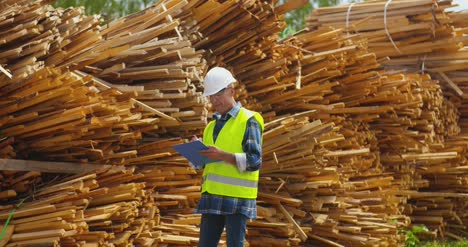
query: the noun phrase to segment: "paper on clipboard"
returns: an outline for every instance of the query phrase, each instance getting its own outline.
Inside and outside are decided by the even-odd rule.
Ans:
[[[200,167],[206,164],[210,163],[217,162],[217,160],[213,160],[207,157],[200,154],[198,153],[202,150],[205,150],[209,148],[200,141],[193,141],[191,142],[185,143],[172,146],[173,150],[174,149],[188,160],[196,167]]]

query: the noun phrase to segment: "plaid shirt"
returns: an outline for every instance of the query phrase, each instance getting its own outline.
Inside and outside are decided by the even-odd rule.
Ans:
[[[251,219],[256,218],[256,199],[246,199],[227,197],[203,193],[195,211],[195,213],[199,213],[203,214],[205,213],[223,215],[240,213]],[[260,169],[261,165],[261,158],[262,154],[261,147],[261,138],[262,132],[259,123],[253,117],[248,120],[246,129],[242,143],[243,149],[246,155],[246,171],[255,171]],[[229,119],[231,117],[236,118],[241,108],[241,103],[237,103],[228,113],[222,115],[215,113],[213,117],[216,121],[213,134],[213,139],[216,140],[219,133],[224,125]]]

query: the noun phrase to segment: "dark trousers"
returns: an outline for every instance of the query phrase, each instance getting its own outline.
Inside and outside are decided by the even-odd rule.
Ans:
[[[247,216],[240,214],[224,215],[208,214],[202,214],[200,229],[200,237],[198,247],[214,247],[218,246],[219,241],[225,226],[226,228],[227,247],[244,247],[244,242],[246,230]]]

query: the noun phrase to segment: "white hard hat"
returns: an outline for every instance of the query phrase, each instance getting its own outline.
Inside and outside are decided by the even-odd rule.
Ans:
[[[211,69],[210,69],[206,75],[204,79],[204,91],[203,95],[205,96],[209,96],[214,94],[225,88],[232,83],[236,82],[236,80],[233,76],[227,69],[220,67],[215,67]]]

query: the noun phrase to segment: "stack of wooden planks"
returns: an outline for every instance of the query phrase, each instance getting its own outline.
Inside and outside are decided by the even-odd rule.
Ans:
[[[412,223],[424,225],[428,227],[432,236],[440,235],[446,237],[461,240],[468,232],[466,228],[468,220],[465,210],[467,206],[468,192],[467,186],[468,182],[467,139],[466,135],[451,137],[444,142],[444,146],[437,147],[433,153],[409,156],[404,157],[408,162],[415,163],[417,167],[416,173],[420,174],[423,179],[427,180],[428,185],[417,193],[408,192],[409,199],[410,204],[406,205],[406,209],[407,214],[411,215]]]
[[[79,8],[65,10],[57,10],[46,4],[51,1],[45,1],[37,0],[35,1],[4,1],[0,6],[0,28],[3,30],[1,34],[2,46],[0,49],[0,62],[13,76],[12,80],[2,80],[1,87],[20,81],[31,76],[37,71],[47,66],[58,66],[64,62],[64,57],[66,56],[71,58],[78,55],[89,43],[95,40],[90,38],[89,42],[85,42],[87,37],[81,37],[85,35],[93,34],[99,30],[99,21],[97,17],[93,16],[86,17],[82,15],[83,10]],[[7,77],[2,73],[2,79]],[[64,49],[68,53],[62,54]],[[62,57],[56,59],[61,53]]]
[[[267,56],[278,37],[278,33],[284,28],[286,22],[282,22],[284,13],[295,6],[285,4],[275,8],[271,2],[249,1],[240,3],[232,0],[222,2],[198,0],[190,3],[189,7],[175,17],[182,17],[186,25],[187,32],[191,33],[192,41],[195,48],[209,51],[205,56],[210,64],[220,63],[229,64],[240,64],[241,61],[252,63]],[[298,2],[299,7],[302,1],[292,1],[293,3]],[[238,73],[237,68],[235,68],[236,75]]]
[[[182,133],[187,135],[202,128],[206,123],[206,99],[200,94],[200,80],[206,64],[202,58],[203,50],[195,51],[189,40],[179,32],[180,22],[170,16],[188,3],[185,1],[165,1],[143,11],[116,21],[105,27],[98,26],[102,23],[97,16],[84,16],[82,8],[55,9],[45,3],[48,1],[38,1],[13,3],[4,6],[0,13],[2,20],[0,27],[6,30],[2,34],[4,46],[0,47],[0,64],[7,64],[2,67],[5,72],[0,74],[3,79],[0,85],[2,87],[19,82],[34,75],[38,71],[46,67],[57,67],[75,70],[79,69],[98,78],[101,84],[127,95],[132,94],[132,98],[141,102],[146,110],[145,116],[156,115],[162,117],[160,125],[151,132],[167,133],[169,128],[174,135]],[[11,80],[6,79],[8,73],[14,76]],[[112,83],[105,82],[112,79]]]
[[[2,206],[0,216],[4,222],[8,217],[10,220],[8,226],[4,224],[8,231],[2,240],[6,246],[11,246],[39,244],[57,245],[61,239],[71,240],[71,236],[78,235],[87,236],[84,232],[89,228],[84,218],[84,209],[89,203],[89,197],[83,197],[84,194],[90,193],[90,189],[96,188],[95,175],[76,179],[70,179],[61,183],[54,183],[42,189],[36,191],[24,200],[18,201],[17,203],[6,206]],[[32,198],[33,194],[35,201],[30,201]]]
[[[379,0],[377,1],[351,4],[347,5],[317,9],[313,11],[312,15],[307,18],[307,26],[313,29],[322,26],[331,26],[344,29],[351,33],[358,33],[369,40],[369,50],[375,53],[379,57],[412,57],[412,55],[417,55],[434,52],[455,52],[462,46],[460,42],[466,42],[467,38],[459,35],[455,36],[451,31],[450,18],[443,10],[452,6],[451,1],[423,0],[399,0],[389,1]]]
[[[80,69],[111,83],[106,84],[123,92],[131,92],[135,94],[134,98],[155,109],[165,115],[158,124],[159,128],[152,133],[163,134],[169,132],[173,135],[189,136],[192,132],[200,132],[207,122],[206,98],[200,94],[202,75],[206,69],[206,63],[202,56],[204,50],[195,50],[186,33],[182,32],[181,20],[172,17],[188,5],[188,1],[182,0],[166,0],[158,3],[142,11],[117,20],[104,27],[96,35],[102,38],[92,45],[86,45],[90,48],[85,54],[64,64],[69,65],[74,69]]]
[[[465,53],[456,51],[467,28],[462,16],[441,13],[451,2],[441,2],[433,12],[439,23],[430,22],[433,0],[394,1],[386,7],[383,0],[318,10],[321,16],[311,18],[313,27],[332,21],[342,28],[320,27],[280,41],[277,33],[285,25],[282,21],[284,12],[303,3],[297,0],[275,8],[270,2],[202,1],[168,0],[102,27],[98,18],[84,16],[81,9],[55,10],[45,5],[48,1],[8,1],[9,6],[0,4],[0,27],[15,30],[2,33],[5,46],[0,47],[2,70],[0,123],[3,158],[22,157],[112,164],[121,166],[65,179],[33,172],[1,172],[0,199],[6,206],[0,206],[2,224],[27,193],[35,195],[18,206],[2,242],[11,246],[25,244],[58,244],[62,246],[136,245],[197,246],[200,216],[192,213],[200,194],[200,175],[170,147],[185,141],[175,137],[200,132],[207,119],[206,99],[201,96],[201,78],[208,65],[221,65],[230,68],[241,83],[238,95],[244,106],[263,112],[266,123],[257,220],[249,222],[248,242],[250,246],[327,245],[338,246],[397,245],[405,240],[397,231],[411,222],[427,224],[430,230],[456,239],[466,232],[467,216],[463,210],[466,206],[467,170],[466,136],[455,136],[459,133],[457,109],[443,95],[459,101],[454,85],[464,90],[463,68],[449,65],[450,70],[432,76],[377,69],[380,65],[403,65],[420,54],[399,55],[385,31],[387,23],[394,42],[404,52],[420,45],[441,53],[428,60],[439,63],[454,55],[462,61]],[[452,81],[441,87],[433,78],[445,75]],[[386,24],[377,9],[387,8]],[[443,28],[457,26],[455,35]],[[437,46],[438,42],[447,42],[447,47]],[[433,31],[438,39],[432,45]],[[376,15],[361,19],[370,12]],[[408,22],[404,30],[397,28]],[[423,68],[431,73],[432,66]],[[463,102],[455,106],[463,109]],[[54,226],[46,229],[44,223]]]
[[[189,179],[188,176],[197,176],[195,171],[185,163],[179,166],[161,166],[156,169],[148,167],[123,166],[63,179],[58,176],[38,184],[24,201],[10,201],[10,205],[0,207],[0,217],[3,222],[12,214],[6,237],[2,240],[10,246],[33,244],[49,244],[57,243],[61,246],[76,246],[84,244],[95,246],[111,244],[118,246],[125,246],[132,244],[148,246],[156,243],[165,244],[185,243],[189,236],[175,236],[177,228],[183,228],[182,224],[199,224],[199,215],[189,218],[180,214],[187,214],[187,209],[191,208],[200,195],[199,179]],[[196,246],[198,233],[194,225],[191,240]],[[6,199],[10,191],[2,191],[2,199]],[[162,147],[173,144],[173,142],[161,143],[157,146]],[[160,212],[159,207],[165,211],[164,218]],[[184,219],[175,220],[177,216]]]
[[[308,111],[291,116],[279,118],[266,124],[262,173],[259,216],[261,220],[252,223],[250,228],[255,230],[249,237],[249,241],[255,246],[264,246],[260,242],[271,243],[275,246],[294,245],[301,241],[306,241],[310,244],[328,244],[338,246],[349,244],[358,245],[362,242],[395,244],[401,241],[397,229],[408,224],[409,220],[398,212],[399,200],[394,192],[398,190],[392,183],[393,177],[383,174],[377,164],[375,152],[376,144],[375,136],[362,125],[362,129],[356,128],[356,124],[346,121],[344,117],[336,116],[323,117],[321,111]],[[308,118],[318,118],[327,119],[328,123],[323,123],[319,120],[312,121]],[[288,231],[276,229],[287,227]],[[280,211],[282,216],[273,216]],[[258,234],[267,230],[268,234]]]
[[[134,157],[137,150],[121,150],[120,145],[135,145],[137,140],[141,139],[141,132],[147,129],[154,129],[160,118],[144,116],[137,103],[128,96],[132,95],[121,94],[111,89],[104,89],[94,82],[91,77],[84,77],[68,72],[52,69],[43,69],[30,78],[3,88],[2,93],[4,99],[2,103],[1,118],[2,137],[15,137],[15,146],[18,156],[25,158],[35,157],[50,160],[114,163],[123,163],[125,158]]]
[[[287,11],[304,5],[307,1],[299,0],[293,0],[275,7],[273,3],[269,2],[253,1],[239,2],[231,0],[227,1],[214,1],[194,0],[183,11],[175,16],[184,22],[183,33],[187,33],[195,48],[206,50],[204,55],[209,66],[219,65],[227,67],[236,74],[236,79],[242,82],[239,87],[238,98],[243,105],[255,110],[265,110],[270,106],[257,101],[257,95],[273,90],[284,89],[285,85],[278,85],[279,77],[285,73],[289,62],[294,62],[298,53],[296,49],[276,42],[279,38],[278,34],[285,26],[284,15]]]
[[[465,101],[468,99],[466,87],[467,53],[468,38],[467,33],[466,12],[453,13],[446,10],[453,6],[452,1],[422,0],[398,1],[381,1],[365,2],[327,8],[321,8],[314,11],[312,15],[307,18],[308,27],[313,29],[331,26],[344,29],[351,34],[356,33],[363,37],[367,38],[370,51],[375,53],[378,58],[390,57],[392,59],[381,62],[385,66],[399,69],[404,68],[408,70],[429,73],[434,79],[438,79],[444,87],[444,92],[458,107],[462,117],[460,126],[466,130],[468,114]]]
[[[405,214],[412,215],[413,224],[427,224],[434,236],[438,235],[458,238],[465,232],[463,225],[465,214],[458,215],[454,206],[465,206],[466,200],[459,190],[443,190],[454,194],[439,195],[439,180],[431,176],[429,171],[438,171],[436,177],[463,181],[465,175],[464,160],[456,157],[463,156],[463,151],[449,152],[450,140],[460,133],[460,129],[465,125],[464,106],[463,77],[466,66],[465,49],[461,49],[466,42],[466,24],[463,18],[467,13],[443,13],[450,5],[452,1],[441,1],[433,6],[436,1],[376,1],[368,3],[359,3],[329,8],[318,9],[308,18],[311,29],[329,25],[347,30],[350,36],[357,35],[367,38],[369,50],[375,53],[385,68],[392,68],[401,70],[371,71],[375,77],[366,76],[365,84],[356,84],[351,77],[341,79],[342,84],[332,89],[342,97],[336,98],[336,102],[344,101],[347,106],[390,107],[385,111],[379,113],[379,119],[373,118],[370,124],[378,139],[381,161],[386,171],[391,171],[395,179],[394,183],[401,188],[417,190],[401,194],[409,197],[411,204],[406,205]],[[402,69],[429,73],[424,75],[401,73]],[[372,119],[369,117],[358,116],[355,111],[352,118]],[[446,168],[447,164],[456,170],[456,175]],[[460,128],[457,123],[459,116],[456,106],[461,112]],[[361,78],[367,73],[360,73],[355,78]],[[389,55],[390,60],[382,59]],[[448,225],[452,226],[451,230],[447,230]],[[333,93],[329,98],[333,99]]]

